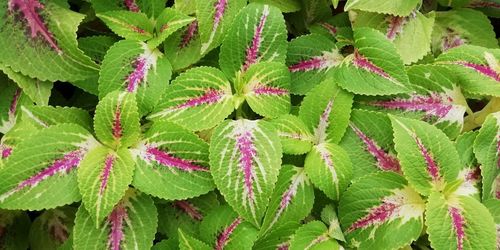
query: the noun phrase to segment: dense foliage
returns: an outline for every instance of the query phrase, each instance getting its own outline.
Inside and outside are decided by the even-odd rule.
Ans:
[[[238,249],[444,249],[500,250],[500,48],[492,23],[500,16],[500,3],[496,0],[185,0],[1,0],[0,13],[0,249]]]

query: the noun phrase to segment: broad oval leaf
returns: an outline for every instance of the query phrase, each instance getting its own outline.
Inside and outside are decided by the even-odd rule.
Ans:
[[[214,127],[225,119],[234,109],[232,92],[230,83],[221,71],[215,68],[207,67],[197,67],[187,71],[177,77],[168,88],[167,92],[160,103],[149,117],[154,120],[159,119],[165,119],[179,124],[191,130],[197,131]]]
[[[284,64],[273,62],[263,62],[251,65],[243,76],[241,82],[241,86],[235,86],[238,92],[242,94],[252,110],[261,116],[273,118],[283,114],[289,114],[291,105],[290,102],[290,75]]]
[[[228,32],[220,50],[219,62],[222,70],[228,77],[234,77],[236,72],[241,71],[246,71],[254,63],[268,61],[273,61],[285,63],[287,44],[287,34],[284,19],[279,9],[273,6],[252,3],[242,9],[233,21],[231,28]]]
[[[448,50],[447,52],[442,54],[436,59],[436,63],[442,64],[447,66],[457,74],[460,80],[461,87],[467,92],[474,94],[478,94],[492,96],[500,96],[500,49],[487,49],[487,48],[470,45],[465,45]]]
[[[204,194],[214,189],[214,185],[210,173],[208,166],[208,145],[196,135],[180,126],[166,121],[159,121],[154,123],[145,134],[143,139],[136,148],[131,149],[137,164],[133,182],[135,187],[143,192],[168,200],[176,200],[190,198]]]
[[[500,200],[500,111],[489,115],[480,130],[474,144],[474,151],[478,161],[481,165],[481,174],[483,178],[482,183],[482,196],[484,201],[490,198],[495,198]]]
[[[100,224],[111,212],[115,206],[121,199],[127,190],[132,181],[134,173],[134,161],[129,151],[124,148],[114,151],[104,146],[100,146],[88,152],[82,161],[78,170],[78,184],[82,198],[82,202],[86,209],[94,220],[95,225]]]
[[[115,91],[106,95],[97,105],[94,117],[94,128],[96,135],[100,142],[112,148],[123,147],[128,147],[138,142],[140,134],[140,120],[135,95],[131,93]]]
[[[146,44],[138,41],[123,40],[114,44],[107,52],[102,63],[99,80],[99,95],[101,99],[109,93],[118,90],[125,91],[131,93],[136,93],[136,98],[138,105],[140,114],[144,114],[151,111],[165,91],[171,76],[171,67],[168,59],[157,50],[150,50]]]
[[[89,132],[77,125],[71,124],[59,124],[43,129],[25,140],[18,146],[0,171],[0,207],[11,209],[42,210],[72,203],[81,199],[77,184],[76,169],[87,152],[99,144]]]
[[[171,62],[172,68],[176,71],[184,69],[197,62],[202,58],[201,49],[201,39],[200,37],[198,20],[194,20],[185,27],[179,30],[167,38],[164,43],[164,50],[165,54]]]
[[[429,198],[426,208],[426,220],[427,231],[432,248],[438,250],[449,250],[456,249],[460,250],[485,249],[495,249],[496,245],[496,228],[492,216],[486,207],[477,200],[468,196],[453,196],[448,199],[441,193],[433,192]]]
[[[121,10],[111,11],[96,14],[115,34],[116,34],[128,40],[132,40],[143,41],[153,38],[153,24],[144,13],[127,11]]]
[[[35,250],[54,249],[61,249],[63,245],[69,240],[73,229],[76,210],[74,207],[68,206],[45,211],[33,221],[29,234],[29,238],[31,249]]]
[[[210,160],[211,172],[217,187],[228,203],[242,217],[253,224],[257,226],[261,224],[261,220],[268,205],[278,176],[281,165],[281,157],[282,153],[281,148],[277,134],[271,124],[261,120],[257,121],[244,120],[226,121],[220,124],[215,130],[211,139],[210,148]]]
[[[301,119],[299,117],[292,115],[284,115],[270,121],[277,131],[282,145],[283,153],[296,155],[297,154],[304,154],[310,151],[313,144],[314,138],[312,134]]]
[[[76,34],[79,23],[83,20],[84,15],[70,10],[53,1],[46,1],[34,0],[29,2],[20,0],[8,0],[0,3],[0,16],[2,20],[0,24],[0,61],[15,71],[33,78],[37,78],[43,81],[73,81],[87,79],[89,75],[97,74],[98,66],[77,47]],[[79,86],[90,92],[93,88],[86,88],[86,86]]]
[[[420,196],[413,188],[409,186],[406,180],[400,175],[388,172],[383,172],[379,173],[374,173],[357,180],[343,195],[340,201],[339,212],[340,221],[346,235],[347,242],[353,247],[361,249],[399,249],[411,243],[419,237],[423,228],[423,219],[425,207],[425,203]],[[401,233],[396,234],[396,231]]]
[[[328,143],[320,143],[322,144],[315,145],[307,155],[305,160],[304,167],[307,175],[315,186],[326,194],[327,197],[334,200],[338,200],[351,181],[352,175],[352,166],[351,161],[346,151],[336,144]]]
[[[421,2],[420,0],[396,0],[380,2],[377,2],[369,0],[348,0],[345,7],[345,10],[351,10],[355,9],[372,12],[396,15],[397,16],[406,16],[410,14],[414,9],[416,9]]]
[[[402,61],[394,45],[380,32],[371,28],[362,27],[354,30],[355,49],[353,54],[347,57],[340,66],[333,71],[333,77],[339,82],[339,86],[351,92],[362,95],[388,95],[408,92],[408,87],[409,81]]]
[[[338,143],[344,134],[349,121],[353,99],[353,95],[345,91],[338,87],[332,78],[328,78],[309,92],[303,100],[299,112],[299,117],[305,124],[314,137],[314,143],[318,144],[326,142]]]
[[[320,250],[327,250],[325,249],[333,250],[337,250],[341,249],[339,244],[333,239],[329,237],[328,233],[328,229],[325,224],[319,221],[312,221],[306,224],[305,224],[298,229],[293,236],[289,244],[286,249],[295,250],[311,249]]]
[[[129,189],[123,198],[113,209],[110,215],[102,222],[96,225],[92,218],[83,205],[80,206],[76,215],[75,224],[73,234],[73,247],[75,250],[96,249],[149,249],[152,247],[157,225],[157,211],[152,199],[148,196],[132,189]]]
[[[410,184],[422,195],[427,196],[433,191],[442,191],[447,183],[450,183],[457,179],[461,162],[457,152],[453,144],[442,131],[431,125],[424,122],[412,119],[398,117],[390,115],[394,134],[395,147],[404,174]]]
[[[331,70],[333,68],[339,65],[344,58],[340,53],[335,45],[335,43],[326,37],[318,34],[311,34],[296,38],[289,42],[289,48],[287,52],[287,57],[286,61],[288,69],[291,73],[292,82],[291,89],[292,93],[304,95],[310,90],[325,79]]]

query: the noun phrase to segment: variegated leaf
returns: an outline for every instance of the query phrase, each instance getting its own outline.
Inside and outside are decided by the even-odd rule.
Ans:
[[[497,238],[496,244],[497,250],[500,246],[500,200],[494,199],[490,199],[482,202],[487,207],[494,219],[494,221],[496,225],[496,240]]]
[[[145,43],[127,40],[123,40],[114,44],[108,51],[102,63],[99,80],[99,96],[102,98],[112,91],[119,90],[131,93],[136,93],[136,98],[138,105],[140,114],[144,114],[152,110],[166,90],[167,84],[171,76],[171,67],[168,59],[157,50],[151,50]]]
[[[284,115],[270,121],[277,131],[282,145],[283,153],[288,154],[304,154],[310,151],[313,144],[314,139],[313,135],[309,130],[304,123],[299,117],[291,115]]]
[[[119,39],[114,36],[96,35],[94,36],[87,36],[78,38],[78,45],[81,50],[93,60],[99,64],[101,63],[107,51],[114,43]],[[96,95],[98,94],[97,86],[95,86],[95,92],[90,92]]]
[[[47,105],[51,94],[52,86],[53,88],[53,83],[48,81],[41,81],[38,79],[31,78],[14,71],[9,67],[0,65],[0,69],[13,81],[17,84],[30,99],[38,105]]]
[[[406,180],[400,175],[388,172],[381,172],[368,175],[354,182],[344,194],[340,200],[339,213],[340,221],[346,235],[347,242],[354,248],[365,249],[399,249],[404,246],[409,244],[419,237],[423,228],[423,217],[425,208],[425,204],[421,197],[413,188],[409,186]],[[391,233],[396,231],[401,233]]]
[[[26,237],[29,233],[31,221],[29,216],[26,212],[14,210],[6,210],[0,209],[0,246],[2,249],[23,250],[29,248],[29,241],[26,240]]]
[[[96,135],[100,142],[112,148],[127,147],[134,145],[138,141],[140,134],[140,120],[135,95],[131,93],[115,91],[106,95],[97,105],[94,117],[94,128]]]
[[[339,86],[351,92],[362,95],[388,95],[408,92],[408,77],[405,71],[403,63],[396,49],[395,45],[388,40],[381,32],[371,28],[362,27],[354,30],[355,49],[353,54],[345,58],[341,65],[333,71],[333,77],[339,82]]]
[[[76,124],[84,128],[88,131],[92,131],[92,119],[87,111],[79,108],[71,107],[64,107],[42,106],[21,106],[21,121],[29,123],[33,126],[37,128],[45,128],[54,125],[64,123],[71,123]]]
[[[273,61],[285,63],[287,44],[287,34],[284,19],[279,9],[273,6],[257,4],[252,3],[242,9],[233,21],[231,28],[228,32],[220,50],[219,62],[222,70],[228,77],[234,77],[236,72],[241,71],[245,71],[253,64],[266,61]]]
[[[176,31],[189,24],[196,20],[192,17],[187,16],[176,10],[171,8],[165,8],[158,17],[156,21],[155,30],[155,37],[148,41],[148,44],[150,48],[157,47],[166,39]]]
[[[313,187],[305,173],[304,169],[289,165],[282,165],[276,186],[276,187],[271,198],[270,204],[263,221],[263,223],[259,233],[261,236],[269,233],[274,230],[292,223],[298,223],[308,215],[312,209],[314,201],[314,192]]]
[[[326,194],[327,197],[334,200],[338,200],[351,181],[352,175],[352,166],[351,161],[346,151],[336,144],[328,143],[320,143],[312,148],[311,152],[308,153],[305,160],[304,167],[307,175],[315,186]]]
[[[436,60],[437,63],[445,65],[451,69],[459,77],[461,86],[465,91],[473,94],[477,94],[493,96],[500,96],[500,64],[499,60],[500,56],[500,49],[489,49],[482,47],[468,45],[464,45],[459,47],[448,50],[446,53],[440,55]]]
[[[168,88],[167,92],[154,112],[148,117],[154,120],[161,119],[165,119],[179,124],[191,130],[197,131],[214,127],[225,119],[234,109],[232,92],[230,83],[221,71],[215,68],[207,67],[198,67],[189,70],[177,77]]]
[[[228,30],[231,26],[235,17],[241,9],[245,7],[247,1],[241,0],[195,0],[196,4],[196,13],[199,24],[199,29],[201,40],[201,47],[200,54],[204,55],[214,48],[219,46]]]
[[[353,179],[357,179],[370,173],[380,171],[388,171],[401,173],[401,166],[393,150],[393,139],[391,123],[387,115],[382,113],[363,110],[353,110],[351,117],[350,127],[343,138],[340,144],[347,152],[352,161],[356,164],[353,170]]]
[[[6,161],[10,156],[16,149],[19,144],[24,140],[28,138],[33,134],[36,133],[38,128],[27,122],[21,121],[16,123],[14,127],[13,127],[5,134],[1,137],[0,142],[0,170],[2,166],[2,162]]]
[[[410,14],[413,10],[417,8],[420,3],[420,0],[396,0],[380,2],[376,2],[371,0],[348,0],[345,7],[345,10],[356,10],[354,9],[360,10],[379,13],[390,14],[398,16],[406,16]]]
[[[335,43],[326,37],[318,34],[311,34],[296,38],[289,42],[289,48],[287,52],[287,62],[288,69],[291,73],[292,82],[291,89],[292,93],[304,95],[310,90],[326,78],[331,69],[339,65],[344,58],[335,45]]]
[[[329,237],[328,233],[328,229],[325,224],[319,221],[311,221],[304,225],[297,230],[290,241],[289,245],[283,245],[288,247],[284,249],[297,250],[313,250],[311,249],[324,250],[328,249],[331,250],[337,250],[341,249],[339,244],[333,239]]]
[[[121,10],[111,11],[96,14],[113,32],[122,37],[128,40],[144,41],[153,38],[153,24],[144,13],[127,11]]]
[[[438,250],[450,250],[455,249],[459,250],[486,249],[495,249],[496,245],[496,227],[492,216],[486,207],[474,198],[467,196],[453,196],[446,198],[446,196],[437,192],[430,194],[426,208],[426,215],[425,222],[427,227],[427,231],[432,248]]]
[[[477,137],[479,131],[475,131],[473,132],[468,132],[464,133],[457,137],[454,143],[457,151],[460,157],[461,163],[459,167],[458,179],[460,184],[458,187],[452,187],[454,195],[459,195],[472,196],[479,199],[482,182],[480,165],[478,164],[474,154],[473,149],[474,142]],[[454,186],[455,184],[449,185]]]
[[[446,185],[454,181],[458,178],[459,167],[462,163],[454,146],[444,133],[435,127],[424,122],[412,119],[390,116],[394,133],[395,148],[398,154],[403,172],[409,183],[422,195],[427,196],[433,191],[442,191]]]
[[[30,229],[29,238],[31,249],[35,250],[54,249],[61,249],[63,246],[69,239],[73,229],[76,210],[74,207],[67,206],[64,207],[48,210],[44,212],[34,220]]]
[[[109,11],[124,10],[136,13],[141,12],[146,13],[149,17],[154,18],[158,16],[160,12],[164,9],[166,4],[166,0],[88,0],[93,3],[91,4],[96,13],[100,13]]]
[[[98,143],[89,132],[77,125],[71,124],[60,124],[51,126],[42,130],[21,142],[0,171],[0,207],[12,209],[38,210],[51,208],[75,202],[81,198],[78,188],[76,174],[76,169],[88,151],[94,148]]]
[[[115,206],[122,198],[132,181],[135,166],[134,161],[129,151],[124,148],[114,151],[104,146],[100,146],[88,152],[81,162],[78,172],[78,184],[82,198],[82,202],[96,225],[100,224],[112,211]]]
[[[8,0],[0,2],[0,16],[2,20],[0,24],[0,61],[14,71],[30,77],[39,79],[43,81],[70,81],[83,80],[96,73],[99,67],[77,47],[76,32],[79,24],[85,16],[79,13],[72,11],[55,1],[46,1],[34,0],[30,1],[16,0]]]
[[[290,238],[295,232],[302,224],[300,223],[288,223],[278,228],[274,229],[267,234],[261,237],[256,241],[254,245],[254,249],[265,250],[286,250],[290,243]]]
[[[281,115],[289,113],[291,108],[290,99],[290,75],[285,65],[280,63],[272,62],[264,62],[254,64],[243,74],[241,82],[237,82],[235,87],[237,93],[243,96],[253,111],[262,116],[272,118]]]
[[[215,130],[212,137],[210,145],[210,160],[211,172],[217,187],[228,203],[243,218],[257,226],[261,224],[261,220],[267,207],[278,177],[281,161],[282,151],[278,136],[271,124],[261,120],[257,121],[244,120],[226,121],[220,124]]]
[[[351,45],[355,42],[353,42],[351,23],[349,17],[348,12],[342,12],[331,17],[323,19],[316,23],[309,26],[309,31],[313,34],[318,34],[328,38],[333,41],[337,41],[337,47],[340,48],[346,45]]]
[[[201,49],[201,39],[200,37],[198,20],[194,20],[185,27],[179,30],[167,38],[164,43],[164,51],[166,55],[169,59],[172,65],[172,68],[176,71],[187,68],[197,62],[202,58]]]
[[[0,81],[4,81],[0,86],[0,133],[4,134],[8,132],[16,123],[16,119],[21,109],[21,105],[26,104],[30,102],[29,98],[23,93],[22,89],[18,87],[4,76],[0,74]]]
[[[213,249],[220,250],[224,249],[231,250],[251,250],[253,245],[256,240],[258,235],[258,231],[253,225],[242,218],[228,206],[226,205],[214,209],[209,213],[201,223],[200,228],[200,236],[205,242],[209,242]]]
[[[314,143],[319,144],[325,142],[339,143],[347,128],[350,116],[351,108],[353,101],[353,95],[345,91],[338,87],[332,78],[328,78],[309,92],[303,100],[302,104],[299,111],[299,117],[305,124],[314,137]]]
[[[478,161],[481,165],[482,185],[482,197],[484,201],[490,198],[495,198],[500,200],[500,112],[496,113],[490,114],[482,126],[474,144],[474,151]]]
[[[129,189],[123,198],[113,209],[110,215],[102,222],[96,225],[92,218],[83,205],[80,206],[76,215],[75,224],[73,234],[73,249],[77,250],[96,249],[123,249],[127,250],[138,249],[149,249],[152,247],[157,225],[157,211],[152,199],[148,196],[132,189]]]
[[[135,187],[143,192],[168,200],[174,200],[190,198],[204,194],[214,189],[214,185],[210,173],[208,166],[208,145],[196,135],[180,126],[166,121],[159,121],[154,123],[145,134],[143,140],[132,151],[137,163],[133,184]]]
[[[249,0],[250,3],[254,3],[269,4],[278,7],[283,13],[287,13],[299,11],[302,8],[300,0],[253,0]]]

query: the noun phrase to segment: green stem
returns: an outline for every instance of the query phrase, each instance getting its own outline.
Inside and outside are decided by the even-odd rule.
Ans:
[[[482,125],[486,119],[486,118],[489,114],[494,113],[500,111],[500,99],[499,97],[495,97],[490,100],[490,101],[482,110],[475,113],[466,117],[465,116],[463,131],[465,132],[470,131],[482,126]]]

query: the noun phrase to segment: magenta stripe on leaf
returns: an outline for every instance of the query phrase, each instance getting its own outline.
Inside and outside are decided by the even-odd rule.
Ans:
[[[388,18],[388,22],[389,24],[387,30],[386,37],[390,40],[394,40],[397,36],[401,34],[404,26],[408,20],[408,18],[406,17],[395,16],[391,16],[389,17]]]
[[[370,226],[383,224],[385,222],[395,213],[398,207],[396,203],[385,201],[380,205],[369,210],[368,214],[354,222],[347,231],[351,232],[358,229],[364,229]]]
[[[465,222],[464,218],[461,214],[459,209],[454,207],[449,207],[448,210],[450,216],[452,220],[452,223],[453,229],[456,235],[457,246],[457,250],[463,250],[464,241],[465,235]]]
[[[328,128],[330,115],[332,111],[334,102],[332,101],[334,100],[330,100],[327,104],[324,111],[323,112],[320,117],[317,128],[315,130],[315,136],[318,144],[324,142],[326,139],[326,132]]]
[[[312,248],[312,247],[325,241],[329,239],[329,237],[327,235],[323,234],[317,237],[308,244],[304,249],[304,250],[308,250]]]
[[[401,167],[399,162],[397,158],[389,154],[382,149],[373,139],[369,137],[358,128],[351,123],[351,127],[358,137],[362,140],[366,147],[366,150],[377,160],[377,164],[381,170],[388,171],[392,171],[397,173],[401,173]]]
[[[405,99],[401,98],[396,98],[393,100],[371,102],[372,105],[389,109],[398,109],[408,111],[421,111],[425,112],[429,116],[435,116],[441,118],[446,117],[453,107],[453,100],[451,96],[445,94],[437,93],[432,93],[429,95],[420,95],[414,94],[409,98]]]
[[[292,72],[309,71],[314,70],[318,70],[326,68],[326,61],[321,57],[313,57],[313,58],[306,60],[300,61],[297,63],[288,67],[289,71]]]
[[[289,91],[287,89],[276,87],[263,85],[259,85],[253,88],[253,92],[257,95],[285,95],[289,94]]]
[[[446,34],[442,39],[441,48],[443,52],[444,52],[452,48],[454,48],[462,45],[466,43],[466,40],[462,38],[459,34],[455,33],[452,29],[448,28],[447,27]]]
[[[391,77],[381,68],[375,65],[366,58],[360,54],[357,48],[354,52],[354,57],[353,64],[357,67],[365,70],[378,75],[382,77],[387,79],[391,79]]]
[[[176,201],[175,203],[174,201],[174,206],[182,210],[183,211],[190,217],[194,220],[196,220],[200,221],[203,219],[203,215],[200,213],[199,209],[192,204],[186,201]]]
[[[196,20],[190,23],[183,35],[180,43],[179,46],[180,49],[187,47],[194,38],[198,31],[198,21]]]
[[[127,90],[129,92],[135,92],[139,86],[140,83],[144,80],[151,65],[147,60],[148,59],[141,57],[137,57],[139,58],[135,59],[132,65],[133,67],[133,71],[128,75],[127,79],[126,79],[128,83]]]
[[[224,93],[223,91],[219,90],[212,89],[208,89],[207,91],[200,96],[193,98],[188,100],[183,103],[176,106],[175,109],[180,109],[193,107],[205,104],[210,104],[218,102],[223,97]]]
[[[326,29],[332,36],[336,36],[337,32],[337,28],[334,26],[328,23],[324,22],[320,24],[320,26]]]
[[[289,242],[284,242],[282,243],[281,243],[276,246],[276,250],[288,250],[289,248],[289,244],[290,246]]]
[[[99,195],[102,195],[106,189],[109,178],[110,173],[113,167],[113,165],[115,160],[115,156],[110,154],[110,155],[107,156],[104,163],[104,169],[100,178],[101,182],[99,193]]]
[[[126,7],[129,11],[135,12],[139,12],[140,11],[139,7],[135,1],[136,0],[124,0],[124,3]]]
[[[249,131],[245,131],[237,135],[236,141],[238,149],[241,155],[239,160],[240,166],[244,176],[244,183],[247,194],[249,199],[253,201],[254,196],[253,189],[253,158],[255,158],[257,154],[255,147],[253,143],[252,133]]]
[[[176,168],[180,170],[191,172],[192,171],[208,171],[208,169],[202,166],[196,165],[191,161],[175,157],[166,152],[163,151],[156,147],[148,147],[146,151],[148,160],[153,160],[163,166]]]
[[[246,57],[245,62],[243,66],[243,71],[246,71],[250,66],[258,61],[259,52],[262,41],[262,35],[263,29],[267,19],[269,12],[268,6],[264,6],[263,14],[262,15],[258,24],[255,29],[254,35],[251,42],[250,46],[247,48],[246,53]]]
[[[487,1],[475,1],[471,3],[470,2],[469,7],[476,8],[495,8],[500,9],[500,3]]]
[[[456,62],[456,64],[472,69],[481,74],[487,77],[491,78],[496,81],[500,81],[500,73],[499,73],[489,66],[485,65],[478,64],[469,62],[462,61],[460,62]]]
[[[10,105],[9,110],[9,116],[14,116],[16,111],[18,102],[20,98],[22,91],[20,88],[17,88]]]
[[[115,250],[121,250],[121,244],[124,239],[124,234],[123,230],[125,218],[126,220],[128,216],[125,206],[121,203],[116,205],[116,206],[108,217],[108,222],[111,228],[110,232],[108,236],[108,248]]]
[[[122,129],[121,118],[121,114],[120,105],[118,104],[116,108],[115,113],[113,120],[112,132],[115,139],[118,139],[122,137],[123,127]]]
[[[480,180],[481,176],[481,170],[479,166],[474,168],[468,170],[468,171],[465,176],[465,181],[471,183],[475,184],[476,183]]]
[[[415,135],[414,134],[414,139],[419,149],[422,156],[423,156],[426,163],[426,168],[433,181],[438,181],[441,179],[439,171],[439,168],[433,157],[426,147],[423,144],[419,138]]]
[[[500,135],[498,135],[497,138],[497,152],[496,154],[498,159],[497,162],[497,169],[500,169]]]
[[[60,215],[62,216],[55,216],[52,218],[47,222],[48,226],[49,232],[53,239],[59,243],[62,244],[69,238],[69,233],[70,233],[68,228],[61,220],[62,217],[63,219],[64,214]]]
[[[62,51],[57,44],[53,35],[48,29],[41,16],[38,12],[46,7],[37,0],[9,0],[8,5],[8,9],[9,13],[16,11],[21,13],[22,17],[30,29],[31,33],[31,38],[35,38],[40,34],[45,41],[59,54],[62,54]]]
[[[214,7],[215,9],[213,26],[212,30],[215,31],[216,31],[221,21],[226,9],[227,5],[227,0],[219,0],[215,2]]]
[[[0,155],[2,159],[4,159],[10,156],[12,152],[12,148],[3,144],[0,144]]]
[[[231,235],[235,229],[242,221],[242,219],[238,217],[227,227],[218,235],[216,242],[215,248],[216,250],[220,250],[224,249],[225,245],[229,242],[229,239]]]

